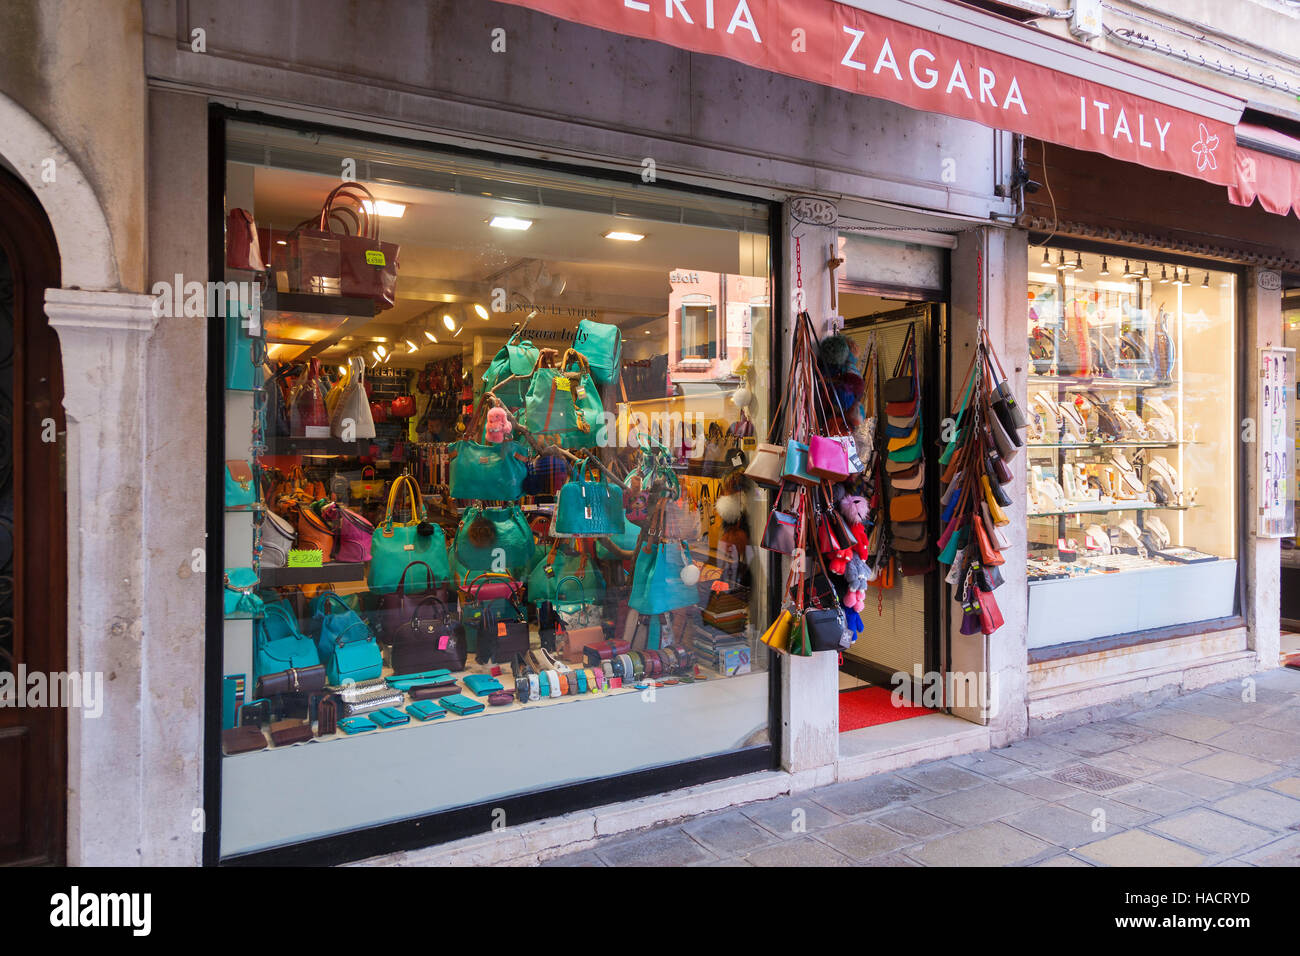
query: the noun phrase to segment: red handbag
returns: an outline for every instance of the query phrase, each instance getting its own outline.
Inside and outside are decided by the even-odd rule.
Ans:
[[[374,210],[373,196],[365,186],[354,182],[343,182],[328,193],[318,218],[300,224],[289,234],[290,286],[297,291],[322,293],[373,299],[380,311],[394,306],[399,249],[398,244],[379,241],[378,216],[367,211],[366,203]],[[354,234],[348,234],[348,222],[356,224]],[[331,231],[334,224],[342,226],[342,232]]]
[[[393,399],[390,405],[389,412],[390,416],[396,418],[405,418],[414,415],[416,410],[414,397],[408,395],[403,395]]]
[[[312,358],[307,373],[296,383],[290,406],[290,434],[294,437],[325,438],[330,436],[330,423],[320,376],[321,372],[319,359]]]
[[[386,403],[382,402],[371,402],[370,407],[373,421],[377,424],[388,422],[388,407]]]
[[[1003,617],[992,593],[976,589],[980,607],[981,632],[986,635],[990,635],[1004,624]]]
[[[241,208],[234,208],[228,212],[226,231],[226,264],[228,268],[256,271],[263,271],[266,267],[262,256],[255,222],[251,213]]]

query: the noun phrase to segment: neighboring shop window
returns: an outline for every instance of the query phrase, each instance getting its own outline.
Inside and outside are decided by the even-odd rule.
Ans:
[[[1283,294],[1284,343],[1286,347],[1298,349],[1296,354],[1300,355],[1300,287],[1293,287],[1286,290]],[[1284,566],[1300,569],[1300,539],[1292,538],[1282,540],[1282,561]],[[1300,514],[1300,417],[1294,423],[1297,469],[1292,485],[1296,502],[1296,511]],[[1300,389],[1300,380],[1296,384]]]
[[[233,313],[228,326],[226,588],[222,853],[237,854],[451,808],[769,745],[767,656],[753,632],[768,619],[766,567],[751,536],[765,508],[738,478],[769,415],[752,370],[770,364],[768,313],[748,308],[729,349],[719,345],[719,302],[771,301],[767,206],[403,148],[232,122],[227,131],[227,279],[263,281],[259,338]],[[357,185],[319,172],[351,162]],[[671,373],[669,355],[697,360],[685,376]]]
[[[1166,261],[1031,246],[1029,262],[1028,325],[1030,360],[1026,405],[1031,421],[1028,440],[1030,646],[1045,646],[1228,616],[1234,612],[1238,526],[1236,280],[1232,273]]]

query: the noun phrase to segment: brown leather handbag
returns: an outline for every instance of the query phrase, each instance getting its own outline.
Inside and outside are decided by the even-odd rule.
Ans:
[[[336,537],[334,532],[323,519],[318,516],[310,506],[301,505],[297,508],[296,523],[298,539],[297,548],[303,550],[321,550],[323,563],[332,561],[336,547]]]
[[[924,502],[921,493],[896,496],[890,500],[890,522],[910,522],[924,520],[925,514]]]

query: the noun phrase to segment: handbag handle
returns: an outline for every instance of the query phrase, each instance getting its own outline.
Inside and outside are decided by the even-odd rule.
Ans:
[[[435,580],[433,577],[431,568],[425,561],[414,561],[408,563],[404,569],[401,575],[397,586],[396,593],[404,597],[406,593],[404,588],[405,578],[410,569],[418,565],[425,569],[427,577],[427,587],[423,590],[429,590],[435,587]]]
[[[582,599],[579,603],[586,605],[585,585],[581,579],[573,575],[567,575],[558,581],[555,590],[556,597],[555,599],[557,603],[561,603],[560,592],[566,581],[576,581],[582,593]]]
[[[362,468],[361,475],[363,481],[368,479],[372,480],[376,477],[376,472],[374,466],[366,466]]]
[[[393,521],[393,513],[399,489],[406,487],[411,505],[412,522],[427,521],[427,513],[425,509],[419,487],[413,476],[404,473],[394,480],[389,495],[383,523],[391,529]]]
[[[350,612],[354,610],[342,600],[335,591],[326,591],[321,594],[321,599],[318,605],[318,610],[323,612],[326,616],[330,613],[328,609],[332,603],[336,603],[340,605],[342,609],[341,613]]]

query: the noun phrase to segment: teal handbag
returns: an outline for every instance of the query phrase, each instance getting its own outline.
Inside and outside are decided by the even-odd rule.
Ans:
[[[224,615],[242,614],[253,615],[261,613],[264,608],[263,600],[256,592],[260,584],[258,576],[252,568],[227,568],[224,573],[223,595]]]
[[[573,347],[586,358],[593,378],[598,384],[611,384],[618,380],[621,372],[621,353],[622,343],[621,330],[614,325],[583,319],[579,323]]]
[[[336,593],[327,591],[319,594],[311,601],[309,606],[312,613],[312,628],[316,636],[316,643],[321,659],[325,661],[332,652],[338,638],[349,633],[355,633],[355,625],[366,626],[359,614]]]
[[[377,641],[363,621],[358,616],[355,621],[339,634],[325,657],[327,682],[333,686],[340,686],[349,681],[358,682],[380,677],[383,669],[382,651]]]
[[[299,629],[295,618],[283,602],[278,601],[265,605],[265,616],[254,624],[255,678],[284,671],[291,668],[305,668],[319,665],[321,660],[316,647]]]
[[[597,437],[604,424],[604,412],[599,393],[591,377],[586,358],[574,349],[568,349],[558,367],[554,363],[554,350],[545,350],[539,356],[526,397],[523,416],[525,428],[538,438],[554,442],[565,448],[592,447],[598,443]],[[577,371],[567,371],[570,362],[577,365]]]
[[[623,531],[607,536],[608,540],[617,548],[628,553],[635,550],[641,529],[625,515],[623,521]],[[603,541],[598,540],[596,544],[596,551],[597,557],[603,560],[623,560],[624,556],[606,546]],[[622,504],[620,500],[620,509]]]
[[[392,482],[385,517],[375,528],[371,537],[371,559],[367,573],[367,584],[370,591],[381,594],[394,593],[402,574],[411,562],[421,561],[427,564],[435,582],[446,583],[452,578],[445,536],[441,526],[428,521],[418,485],[410,475],[402,475]],[[400,525],[394,522],[393,513],[399,489],[406,487],[413,516],[418,516],[415,524]]]
[[[808,471],[809,455],[809,447],[807,443],[791,439],[787,441],[782,474],[783,479],[797,482],[811,486],[821,485],[822,479]]]
[[[682,571],[690,561],[684,542],[661,542],[645,544],[638,554],[634,565],[633,580],[628,606],[642,614],[657,615],[699,603],[699,595],[696,585],[686,585],[681,577]]]
[[[565,553],[553,547],[531,570],[526,580],[528,601],[534,605],[546,602],[556,603],[558,595],[559,582],[567,578],[577,579],[581,584],[584,592],[598,604],[605,601],[606,585],[603,575],[595,565],[586,555],[573,555]]]
[[[461,580],[483,571],[498,571],[508,573],[517,580],[522,579],[532,561],[534,553],[534,541],[532,531],[518,505],[490,508],[473,505],[464,512],[455,540],[455,558],[457,575]]]
[[[491,390],[514,416],[523,408],[531,377],[539,356],[539,350],[529,341],[515,343],[512,337],[497,353],[482,376],[482,391]]]
[[[240,459],[227,461],[224,476],[224,489],[225,505],[226,509],[248,508],[257,503],[258,497],[257,484],[252,467],[247,461]]]
[[[246,317],[238,297],[227,299],[225,368],[226,372],[226,388],[230,390],[253,391],[261,388],[263,384],[262,366],[266,359],[265,339],[250,335],[245,325]]]
[[[455,499],[499,500],[515,501],[522,495],[522,486],[527,473],[526,447],[512,440],[496,443],[482,443],[464,438],[451,445],[450,484],[450,496]]]
[[[560,490],[557,501],[553,530],[556,535],[581,537],[604,536],[616,533],[621,530],[624,520],[621,488],[617,488],[606,480],[603,473],[599,473],[599,480],[587,481],[590,458],[583,458],[575,466],[570,478]]]

